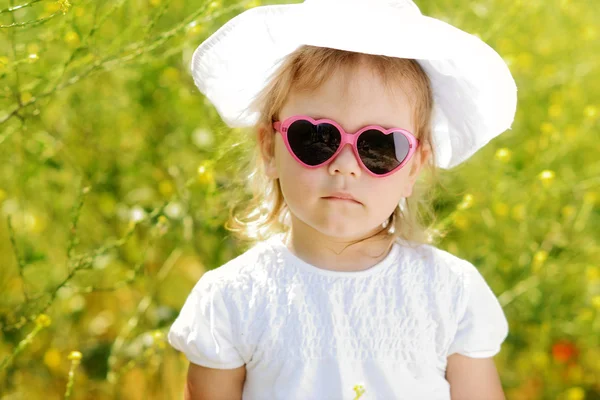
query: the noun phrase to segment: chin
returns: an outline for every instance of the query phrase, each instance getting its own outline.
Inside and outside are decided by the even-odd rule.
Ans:
[[[299,228],[303,230],[313,230],[322,235],[340,240],[356,240],[368,236],[376,230],[381,224],[367,220],[366,218],[360,218],[340,212],[336,212],[332,213],[331,210],[313,210],[299,209],[293,210],[290,206],[290,210],[294,216],[292,219],[299,223]]]
[[[355,240],[364,237],[369,233],[364,231],[364,224],[362,229],[357,227],[356,224],[350,224],[338,221],[333,221],[327,225],[326,221],[321,220],[317,223],[311,225],[312,227],[323,235],[342,240]]]

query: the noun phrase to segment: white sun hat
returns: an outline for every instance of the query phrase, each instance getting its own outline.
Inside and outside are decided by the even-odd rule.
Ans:
[[[249,107],[253,99],[266,85],[272,74],[281,64],[284,58],[303,44],[363,53],[416,59],[427,74],[432,85],[434,104],[432,127],[438,167],[448,169],[466,160],[492,139],[511,127],[516,112],[517,90],[515,82],[506,64],[497,52],[479,38],[440,20],[423,15],[411,0],[307,0],[303,3],[260,6],[245,11],[230,20],[197,47],[192,57],[191,71],[196,86],[213,104],[224,122],[231,127],[246,127],[254,125],[258,119],[258,111]]]

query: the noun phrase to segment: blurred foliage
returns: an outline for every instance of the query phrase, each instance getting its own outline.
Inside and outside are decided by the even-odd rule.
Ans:
[[[197,91],[188,72],[191,55],[196,46],[235,14],[260,4],[256,1],[113,0],[104,2],[85,0],[1,0],[0,9],[0,294],[0,398],[147,399],[181,398],[187,365],[185,358],[167,345],[165,335],[194,283],[205,270],[217,267],[246,249],[222,228],[235,191],[243,183],[250,145],[235,144],[246,132],[226,128],[208,101]],[[451,192],[440,191],[435,207],[444,225],[452,229],[438,246],[476,264],[502,303],[509,320],[510,334],[496,360],[508,399],[600,399],[600,225],[598,207],[600,199],[600,8],[595,0],[440,0],[418,3],[423,13],[441,19],[479,36],[504,56],[519,86],[519,107],[513,127],[459,167],[441,174]]]

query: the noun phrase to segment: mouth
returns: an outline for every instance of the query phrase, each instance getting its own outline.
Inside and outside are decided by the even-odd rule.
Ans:
[[[343,202],[348,203],[363,204],[358,201],[352,197],[344,194],[345,195],[335,195],[324,197],[323,198],[323,199],[336,202]]]

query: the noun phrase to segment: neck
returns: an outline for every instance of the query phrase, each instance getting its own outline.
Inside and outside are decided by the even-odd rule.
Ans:
[[[366,270],[383,260],[388,254],[391,248],[391,236],[370,237],[381,231],[381,227],[361,236],[340,238],[326,235],[306,225],[292,216],[291,228],[284,240],[287,248],[298,257],[316,267],[328,270],[348,272]]]

